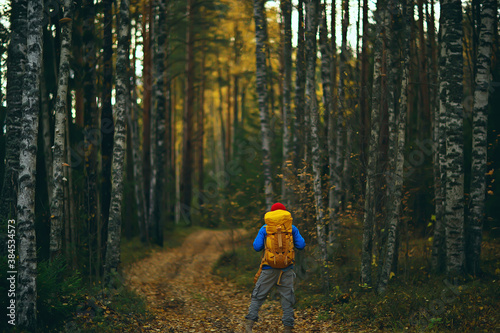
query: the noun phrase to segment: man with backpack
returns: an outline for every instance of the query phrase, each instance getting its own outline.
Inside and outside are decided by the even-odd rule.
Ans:
[[[304,249],[305,242],[298,229],[292,223],[292,217],[283,204],[276,203],[271,207],[271,211],[265,214],[265,225],[261,227],[253,243],[253,247],[257,251],[265,250],[259,270],[255,277],[254,281],[256,284],[252,293],[248,314],[246,317],[246,332],[252,332],[253,327],[258,318],[258,312],[265,300],[272,287],[276,286],[281,296],[281,302],[283,313],[282,321],[285,327],[285,333],[291,333],[294,325],[294,311],[293,307],[295,303],[294,286],[295,273],[293,269],[294,260],[295,256],[294,247],[300,250]]]

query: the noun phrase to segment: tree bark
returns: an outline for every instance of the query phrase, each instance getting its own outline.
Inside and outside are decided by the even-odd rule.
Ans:
[[[476,88],[474,94],[473,125],[472,162],[471,196],[470,213],[470,218],[467,229],[467,271],[473,275],[477,275],[481,272],[480,267],[480,260],[482,236],[482,230],[485,213],[486,171],[487,173],[487,138],[489,86],[491,79],[491,60],[493,36],[494,30],[493,31],[496,9],[496,0],[485,0],[482,5],[481,14],[481,24],[479,40],[479,50],[477,58]]]
[[[181,183],[181,210],[184,216],[185,222],[190,226],[192,222],[191,217],[192,185],[193,163],[193,111],[195,95],[194,90],[195,59],[194,48],[194,0],[188,0],[187,7],[187,12],[188,26],[186,36],[186,63],[185,100],[183,122],[183,131]]]
[[[282,114],[283,124],[283,151],[282,172],[283,176],[282,181],[282,201],[286,206],[290,206],[290,198],[291,190],[287,184],[288,175],[290,172],[289,168],[292,166],[291,160],[292,144],[291,124],[290,120],[292,116],[291,111],[291,97],[292,63],[292,46],[291,42],[292,36],[291,25],[292,27],[291,18],[292,5],[290,0],[285,0],[281,2],[281,7],[284,23],[284,38],[283,53],[284,67],[283,90],[283,110]]]
[[[112,90],[113,74],[112,65],[113,51],[112,46],[113,42],[112,29],[113,24],[112,13],[112,0],[103,0],[104,12],[104,18],[103,27],[104,31],[103,60],[103,81],[101,121],[101,131],[102,135],[101,148],[101,164],[102,168],[101,193],[101,212],[103,224],[106,225],[109,217],[111,194],[111,162],[113,151],[114,121],[112,111],[111,98],[112,100]]]
[[[305,34],[306,50],[306,92],[307,100],[306,109],[310,119],[311,149],[311,153],[314,179],[313,183],[316,214],[316,223],[317,239],[320,251],[321,259],[322,287],[324,292],[327,293],[329,289],[328,274],[326,269],[327,251],[325,229],[325,216],[323,206],[321,171],[321,162],[319,138],[319,118],[315,84],[316,56],[317,47],[316,42],[316,36],[318,25],[318,12],[319,0],[307,0],[306,5],[306,29]]]
[[[111,275],[116,272],[120,261],[121,215],[123,192],[124,159],[125,155],[126,135],[125,119],[127,110],[130,106],[129,83],[129,40],[130,28],[129,7],[130,5],[129,0],[122,0],[120,4],[120,9],[119,13],[120,21],[118,31],[117,61],[116,65],[117,81],[116,79],[115,129],[112,164],[112,178],[111,205],[108,226],[108,232],[105,263],[105,284],[111,283]]]
[[[266,0],[254,0],[254,13],[256,40],[256,88],[257,92],[260,117],[262,145],[263,172],[266,208],[268,211],[271,207],[273,199],[272,174],[271,170],[270,141],[269,118],[267,103],[267,90],[266,57],[267,27],[266,17],[264,4]]]
[[[27,4],[27,41],[26,45],[27,55],[26,70],[24,76],[23,92],[22,97],[23,118],[20,148],[20,156],[19,160],[20,166],[18,183],[19,187],[17,202],[18,213],[17,218],[18,246],[19,261],[18,265],[17,324],[20,328],[30,331],[36,331],[37,323],[37,286],[36,282],[37,272],[37,249],[35,227],[35,201],[37,142],[40,106],[39,105],[40,100],[39,95],[43,46],[43,32],[42,28],[43,12],[43,0],[29,0]]]
[[[163,217],[162,210],[164,206],[166,155],[166,118],[165,77],[166,65],[165,67],[168,34],[166,25],[167,5],[166,0],[158,0],[157,5],[157,18],[155,18],[155,30],[156,44],[154,50],[154,80],[153,84],[154,100],[154,109],[151,114],[152,126],[151,136],[152,140],[151,157],[151,177],[149,203],[149,236],[155,244],[163,246]]]
[[[305,83],[305,71],[306,67],[305,62],[305,51],[304,28],[303,0],[299,0],[297,9],[298,13],[298,39],[296,51],[296,70],[295,93],[295,110],[294,114],[295,134],[293,137],[294,143],[294,166],[296,170],[301,167],[301,162],[304,155],[305,131]]]
[[[370,142],[368,156],[367,174],[365,194],[363,229],[363,237],[361,267],[361,277],[362,283],[368,286],[372,285],[371,267],[372,261],[373,239],[373,231],[376,214],[376,190],[375,188],[378,163],[380,123],[380,100],[382,56],[382,38],[379,34],[375,40],[374,49],[374,67],[372,97]],[[378,0],[377,4],[376,21],[378,25],[383,24],[383,13],[384,0]]]
[[[71,0],[66,0],[64,4],[64,17],[61,21],[61,47],[59,69],[58,87],[55,108],[55,130],[53,150],[53,164],[52,168],[53,172],[51,176],[53,183],[53,191],[51,194],[51,218],[50,241],[50,253],[52,260],[62,252],[62,232],[64,216],[64,188],[67,180],[64,176],[64,168],[69,166],[65,160],[64,150],[66,137],[66,126],[68,91],[72,37],[73,13],[73,4]]]
[[[463,134],[462,80],[463,76],[462,17],[461,0],[441,0],[441,9],[440,28],[442,29],[440,71],[440,104],[441,112],[446,116],[446,132],[440,134],[446,134],[446,165],[444,165],[446,175],[445,192],[445,222],[446,254],[447,258],[446,271],[451,276],[464,273],[464,176],[463,165],[464,161],[463,150],[464,139]]]
[[[388,215],[388,229],[385,253],[382,270],[379,279],[377,289],[378,293],[383,293],[386,289],[388,282],[391,277],[391,270],[393,266],[395,257],[397,257],[398,229],[399,223],[401,216],[401,202],[403,201],[404,161],[404,156],[408,94],[410,57],[408,52],[404,52],[404,57],[401,82],[401,94],[399,100],[399,114],[394,126],[397,126],[397,137],[392,139],[396,142],[390,143],[394,148],[389,156],[390,160],[394,160],[393,166],[390,171],[392,180],[389,181],[390,187],[390,203]],[[411,0],[407,0],[404,6],[404,12],[403,16],[404,20],[403,43],[403,49],[409,49],[409,37],[408,30],[409,26],[408,21],[411,3]],[[392,108],[392,112],[395,113],[395,108]],[[396,118],[394,114],[393,118]]]
[[[336,223],[337,205],[338,201],[335,200],[335,189],[338,178],[335,167],[335,147],[333,133],[334,118],[333,111],[333,103],[331,91],[331,54],[328,43],[328,32],[326,11],[326,7],[323,5],[322,14],[322,18],[320,28],[320,37],[319,42],[321,54],[321,73],[323,92],[323,100],[324,110],[328,123],[328,146],[329,168],[329,195],[328,214],[329,218],[328,223],[328,242],[331,244],[335,242],[335,236],[338,232],[338,224]]]

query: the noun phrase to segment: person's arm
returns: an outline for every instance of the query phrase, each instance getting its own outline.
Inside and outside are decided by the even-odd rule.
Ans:
[[[294,244],[295,247],[300,250],[304,249],[306,244],[304,239],[301,235],[297,227],[293,225],[292,228],[292,233]]]
[[[259,231],[253,243],[254,250],[258,252],[259,251],[263,250],[265,246],[265,239],[267,235],[266,228],[265,224]]]

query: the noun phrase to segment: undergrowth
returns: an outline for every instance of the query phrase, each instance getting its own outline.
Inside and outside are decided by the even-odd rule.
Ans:
[[[346,230],[340,246],[329,258],[330,290],[326,296],[322,291],[319,276],[319,265],[312,263],[314,256],[314,245],[308,244],[305,251],[297,251],[297,262],[295,268],[298,275],[296,289],[297,303],[295,307],[299,310],[313,309],[316,313],[316,319],[335,322],[340,327],[349,327],[348,331],[354,328],[399,332],[403,331],[448,332],[492,332],[500,329],[500,263],[497,258],[500,251],[500,245],[497,240],[486,237],[483,246],[482,258],[483,276],[474,278],[469,276],[454,278],[429,272],[430,244],[429,239],[416,239],[408,242],[408,249],[404,248],[400,249],[399,267],[392,277],[386,292],[380,296],[371,287],[359,285],[360,269],[361,230],[359,225],[351,224]],[[214,267],[213,272],[230,280],[250,292],[253,287],[253,277],[259,266],[261,254],[253,251],[252,238],[237,249],[222,256]],[[372,268],[375,282],[376,280],[377,266],[375,261]]]

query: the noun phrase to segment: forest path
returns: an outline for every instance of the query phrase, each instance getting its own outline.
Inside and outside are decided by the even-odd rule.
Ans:
[[[243,322],[250,302],[250,293],[242,290],[233,284],[211,273],[212,266],[223,253],[231,249],[232,239],[237,241],[246,233],[242,228],[233,232],[229,230],[200,230],[188,236],[181,247],[157,252],[145,259],[130,265],[125,271],[126,284],[132,289],[146,297],[149,310],[156,318],[142,328],[144,332],[244,332]],[[259,315],[260,319],[254,328],[254,332],[282,332],[281,309],[278,301],[268,299],[261,308]],[[296,332],[335,332],[330,323],[324,322],[315,323],[315,314],[309,311],[296,311]]]

